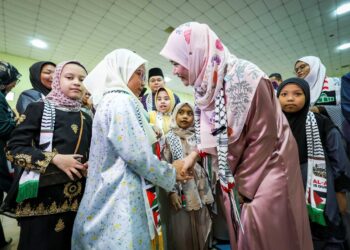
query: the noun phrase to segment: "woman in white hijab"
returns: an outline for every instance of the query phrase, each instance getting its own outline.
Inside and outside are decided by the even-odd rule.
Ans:
[[[297,77],[302,78],[307,81],[310,87],[311,101],[310,99],[311,110],[315,112],[320,113],[329,117],[334,123],[342,132],[345,137],[347,133],[344,133],[345,123],[346,122],[342,114],[341,109],[341,82],[339,78],[335,77],[328,77],[326,74],[326,68],[318,57],[314,56],[307,56],[301,58],[296,61],[294,68]],[[350,143],[350,137],[349,140]]]
[[[97,109],[94,119],[91,144],[89,168],[85,192],[74,225],[72,243],[73,249],[150,249],[155,239],[159,239],[161,234],[158,211],[156,206],[151,206],[156,198],[150,190],[155,184],[169,191],[173,189],[176,179],[181,180],[188,179],[188,176],[177,174],[181,169],[180,162],[173,164],[174,168],[168,163],[159,161],[152,151],[151,145],[156,141],[153,130],[149,126],[142,105],[137,98],[143,88],[145,71],[145,60],[134,52],[124,49],[117,49],[106,56],[91,72],[86,78],[84,82],[86,89],[91,93],[93,102]]]

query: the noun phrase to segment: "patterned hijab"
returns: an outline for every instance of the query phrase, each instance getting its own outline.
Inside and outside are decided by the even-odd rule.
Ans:
[[[50,100],[55,106],[56,107],[62,108],[66,109],[70,111],[79,111],[81,107],[81,100],[75,100],[68,97],[62,92],[60,84],[60,80],[63,69],[67,64],[76,64],[80,66],[86,71],[85,67],[77,61],[65,61],[61,63],[56,67],[53,79],[52,88],[51,92],[47,95],[46,99]]]
[[[34,89],[39,92],[46,96],[51,90],[45,87],[43,83],[41,81],[41,72],[44,66],[50,64],[48,65],[53,65],[55,68],[56,66],[57,65],[52,62],[48,61],[41,61],[34,63],[29,69],[30,76],[30,80],[33,88]]]
[[[200,143],[199,148],[203,149],[217,146],[216,138],[212,134],[213,130],[217,129],[214,124],[215,116],[215,98],[220,95],[220,91],[224,90],[226,121],[227,119],[227,131],[229,139],[228,144],[236,141],[240,136],[245,123],[250,106],[259,82],[262,77],[268,76],[255,65],[245,60],[239,59],[231,53],[212,30],[207,25],[194,22],[190,22],[179,26],[172,32],[160,54],[165,57],[182,65],[189,71],[189,83],[194,86],[196,107],[200,113],[199,121],[200,125]]]
[[[308,64],[310,68],[310,71],[308,75],[304,78],[308,83],[310,87],[311,98],[310,102],[312,107],[315,103],[316,103],[321,94],[324,82],[326,75],[326,69],[319,58],[315,56],[307,56],[301,58],[297,60],[295,64],[300,61]]]
[[[14,81],[18,80],[21,76],[21,75],[15,67],[9,63],[8,63],[4,61],[0,61],[0,91],[3,92],[4,92],[5,87]]]

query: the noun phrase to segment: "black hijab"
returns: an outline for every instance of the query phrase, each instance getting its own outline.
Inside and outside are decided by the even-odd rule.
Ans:
[[[307,154],[306,131],[306,121],[307,115],[309,111],[310,101],[310,90],[309,85],[304,79],[298,78],[289,78],[280,84],[277,90],[277,96],[278,98],[282,90],[286,85],[291,84],[295,84],[299,86],[303,90],[305,97],[305,102],[304,106],[300,111],[293,113],[288,113],[283,111],[283,112],[288,120],[290,127],[298,145],[299,157],[300,163],[306,163],[308,158]]]
[[[43,67],[48,64],[53,65],[55,68],[56,66],[57,65],[52,62],[48,61],[40,61],[36,63],[35,63],[29,68],[30,78],[31,83],[34,89],[39,92],[46,96],[51,90],[51,89],[46,88],[41,81],[40,76],[41,76],[41,72]]]
[[[15,67],[9,63],[8,63],[4,61],[0,61],[0,90],[4,95],[5,93],[5,87],[14,81],[18,80],[21,76],[21,75]]]

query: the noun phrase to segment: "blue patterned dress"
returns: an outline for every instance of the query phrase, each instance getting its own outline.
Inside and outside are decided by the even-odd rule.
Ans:
[[[150,236],[148,215],[146,211],[145,201],[142,186],[141,176],[152,183],[170,191],[175,183],[175,169],[165,162],[160,162],[153,154],[147,138],[137,118],[137,105],[130,94],[123,93],[108,93],[99,104],[94,120],[93,125],[88,175],[85,192],[78,211],[74,225],[72,241],[72,249],[150,249]]]

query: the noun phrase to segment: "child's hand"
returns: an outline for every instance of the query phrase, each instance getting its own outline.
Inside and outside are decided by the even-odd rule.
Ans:
[[[58,154],[54,156],[54,158],[50,161],[56,166],[65,173],[66,173],[69,178],[73,181],[74,181],[74,179],[73,175],[77,176],[79,179],[83,177],[79,171],[80,170],[86,170],[86,168],[79,160],[84,156],[76,154],[70,155]]]
[[[170,202],[173,207],[176,211],[180,210],[182,206],[181,205],[181,199],[176,192],[172,192],[171,194],[170,192]]]

